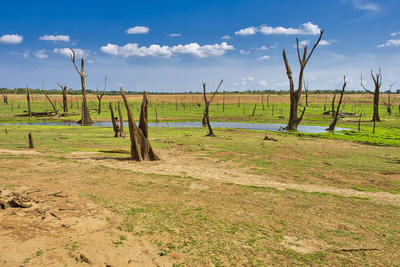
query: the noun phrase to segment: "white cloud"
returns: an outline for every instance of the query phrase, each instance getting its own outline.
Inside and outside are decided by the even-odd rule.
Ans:
[[[239,30],[240,31],[235,32],[236,35],[243,35],[241,36],[253,35],[257,33],[258,32],[260,32],[266,35],[273,35],[271,34],[277,35],[281,34],[286,35],[316,35],[320,34],[321,28],[320,30],[319,26],[314,24],[310,22],[308,22],[301,25],[303,26],[297,29],[291,28],[277,27],[273,27],[262,25],[259,27],[251,27]]]
[[[26,52],[21,53],[12,51],[11,53],[10,51],[11,54],[16,55],[21,55],[25,58],[28,58],[29,56],[29,50],[24,51]]]
[[[400,34],[400,31],[396,31],[398,32],[391,33],[391,36],[395,36]]]
[[[248,28],[242,29],[236,32],[235,31],[235,35],[239,35],[244,36],[252,35],[257,34],[255,33],[259,30],[255,27],[250,27]]]
[[[227,35],[226,35],[221,38],[227,40],[231,39],[231,37]]]
[[[267,81],[263,80],[261,81],[259,81],[258,84],[262,86],[267,86],[268,85]]]
[[[263,46],[258,49],[262,50],[267,50],[269,49],[265,46]]]
[[[301,41],[299,44],[300,49],[301,48],[305,46],[309,45],[310,41],[308,40],[303,40],[305,41]],[[297,45],[294,46],[297,47]]]
[[[132,28],[129,28],[127,31],[128,34],[145,34],[149,32],[149,28],[144,26],[136,26]]]
[[[378,45],[377,47],[382,48],[380,47],[395,46],[400,46],[400,39],[393,39],[391,40],[387,40],[385,44]]]
[[[171,47],[167,46],[162,46],[153,44],[148,47],[143,46],[139,47],[137,43],[130,43],[125,45],[121,47],[117,45],[111,44],[106,45],[108,46],[102,46],[100,50],[105,53],[126,57],[133,56],[137,56],[141,57],[152,56],[156,57],[157,56],[169,57],[175,54],[187,54],[199,57],[218,56],[222,56],[228,50],[232,50],[235,48],[233,46],[229,45],[225,42],[218,44],[201,46],[196,43],[192,43],[185,45],[179,45]]]
[[[18,44],[22,42],[23,38],[23,37],[17,34],[7,34],[0,37],[0,43],[5,44]]]
[[[321,40],[319,43],[320,46],[331,45],[331,42],[325,40]]]
[[[265,60],[270,58],[270,56],[264,56],[257,59],[258,60]]]
[[[248,51],[240,50],[240,54],[248,54],[251,52]]]
[[[172,37],[179,37],[183,35],[179,33],[172,33],[174,34],[170,34],[167,36]]]
[[[378,5],[374,3],[365,3],[365,1],[363,0],[341,0],[342,4],[343,3],[351,2],[349,3],[356,9],[360,10],[375,11],[379,11],[380,9],[379,5]]]
[[[50,41],[59,41],[68,42],[70,41],[70,37],[67,35],[44,35],[39,38],[39,40]]]
[[[252,77],[245,77],[247,78],[242,78],[242,81],[246,82],[247,81],[254,81],[254,78]]]
[[[45,49],[40,50],[36,51],[35,56],[36,58],[41,59],[48,58],[48,55],[44,52],[46,52]]]
[[[61,49],[55,48],[53,51],[54,53],[70,57],[72,53],[73,52],[69,49],[71,48],[59,48]],[[73,49],[75,53],[76,57],[76,58],[80,58],[84,55],[87,54],[84,50],[74,48],[76,49]]]

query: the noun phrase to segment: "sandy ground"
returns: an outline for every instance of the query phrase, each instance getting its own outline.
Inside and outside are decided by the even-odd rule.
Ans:
[[[67,184],[40,184],[41,177],[32,176],[30,180],[25,182],[23,187],[17,187],[12,190],[8,189],[0,191],[0,266],[73,266],[83,264],[97,266],[171,266],[185,260],[178,257],[162,256],[158,247],[144,240],[131,236],[120,245],[121,237],[128,233],[117,230],[115,226],[122,220],[118,215],[98,206],[86,199],[79,197],[73,187]],[[248,169],[235,166],[232,162],[222,162],[215,158],[199,157],[191,152],[186,152],[175,149],[160,150],[156,152],[161,156],[162,160],[158,162],[147,162],[139,163],[128,161],[112,155],[105,157],[103,153],[89,152],[76,152],[68,154],[66,158],[93,166],[103,165],[110,168],[131,170],[135,172],[188,176],[205,180],[213,180],[223,182],[270,187],[281,189],[291,188],[309,192],[321,192],[347,196],[369,197],[372,202],[385,203],[400,206],[400,196],[382,192],[363,192],[326,186],[294,183],[285,183],[261,174],[252,174]],[[35,165],[49,164],[43,155],[32,150],[23,150],[17,151],[0,149],[0,155],[26,155],[34,158]],[[2,168],[18,167],[11,162],[2,164]],[[195,189],[201,190],[203,185],[199,182],[191,185]],[[62,168],[68,168],[69,161],[65,161]],[[58,167],[53,166],[53,171]]]

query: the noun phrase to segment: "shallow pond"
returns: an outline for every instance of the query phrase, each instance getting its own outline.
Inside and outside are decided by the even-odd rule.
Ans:
[[[228,122],[211,122],[212,129],[213,128],[244,129],[253,130],[278,131],[282,128],[286,126],[286,124],[264,124],[250,123]],[[192,128],[197,127],[203,127],[201,122],[171,122],[169,123],[164,122],[160,123],[148,123],[149,127],[188,127]],[[297,131],[297,132],[308,133],[324,133],[329,126],[319,126],[303,125],[299,125]],[[80,126],[80,124],[73,122],[36,122],[34,123],[16,123],[12,125],[35,125],[64,126]],[[106,127],[112,127],[112,122],[95,122],[89,126]],[[335,131],[347,130],[349,129],[337,127],[336,126]],[[129,127],[126,121],[125,123],[125,127]],[[5,123],[1,125],[11,125]]]

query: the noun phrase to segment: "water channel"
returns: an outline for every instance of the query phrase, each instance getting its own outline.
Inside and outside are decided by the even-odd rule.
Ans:
[[[265,124],[233,122],[211,122],[211,126],[214,128],[242,129],[255,130],[275,131],[279,131],[287,124]],[[180,128],[189,127],[187,128],[203,127],[201,122],[163,122],[159,123],[149,123],[148,126],[151,127],[176,127]],[[322,133],[327,132],[326,130],[329,126],[319,126],[303,125],[299,125],[297,131],[297,132],[308,133]],[[39,125],[46,126],[44,125],[55,126],[81,126],[80,124],[73,122],[37,122],[33,123],[16,123],[12,125]],[[106,127],[112,127],[112,122],[95,122],[89,126]],[[336,126],[335,131],[349,130],[349,129],[337,127]],[[0,125],[10,125],[12,124],[3,123]],[[124,127],[128,127],[127,122],[126,122]]]

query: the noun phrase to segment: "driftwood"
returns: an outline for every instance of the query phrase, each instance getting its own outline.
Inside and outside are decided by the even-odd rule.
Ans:
[[[272,137],[268,137],[266,133],[263,140],[270,141],[279,141],[277,140]]]
[[[22,117],[27,116],[31,117],[36,116],[40,117],[45,116],[53,116],[57,115],[58,112],[54,111],[45,111],[41,112],[31,112],[30,114],[28,113],[14,115],[17,117]]]
[[[361,251],[372,251],[377,250],[375,251],[380,251],[380,249],[376,248],[351,248],[347,249],[343,249],[333,250],[333,252],[346,252]]]

